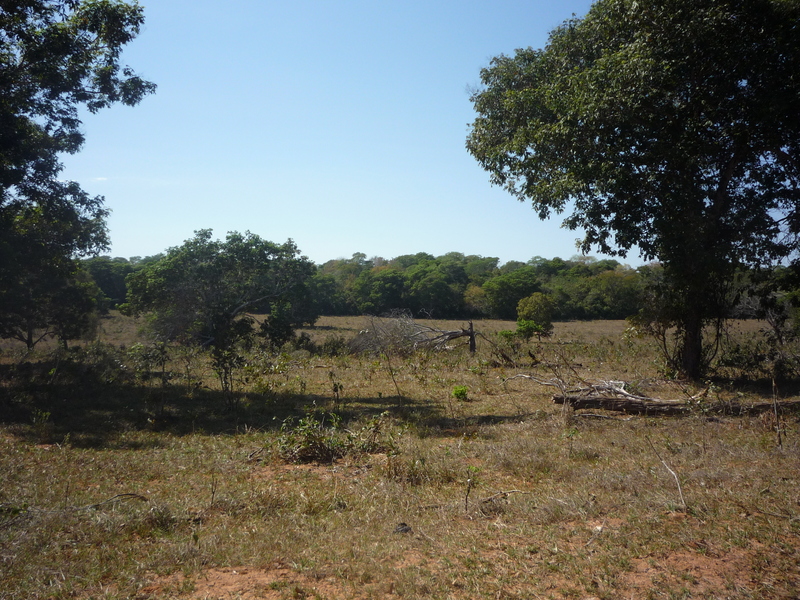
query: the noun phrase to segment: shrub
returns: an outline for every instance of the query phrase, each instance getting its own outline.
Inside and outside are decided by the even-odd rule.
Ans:
[[[289,345],[292,350],[302,350],[314,355],[318,352],[318,348],[307,332],[302,332],[289,341]]]
[[[525,340],[530,340],[535,335],[540,341],[542,337],[550,337],[553,332],[553,327],[552,323],[541,324],[534,321],[519,319],[517,323],[516,335]]]
[[[394,440],[386,431],[387,412],[367,421],[357,432],[343,428],[341,416],[336,413],[313,407],[307,410],[307,415],[296,422],[293,418],[286,419],[281,426],[281,433],[278,444],[281,457],[289,462],[320,462],[329,463],[347,455],[383,452],[392,452],[394,448]]]
[[[452,396],[458,400],[463,401],[468,401],[468,387],[463,385],[453,387]]]
[[[507,330],[498,331],[496,335],[503,341],[508,343],[512,343],[515,339],[516,335],[515,331]]]
[[[350,353],[350,346],[348,341],[344,336],[338,335],[326,337],[322,344],[317,346],[317,352],[322,355],[327,356],[342,356]]]
[[[345,455],[346,451],[343,436],[341,432],[341,418],[338,414],[314,408],[307,411],[307,415],[295,423],[294,419],[290,417],[284,421],[281,427],[281,435],[279,439],[279,450],[281,457],[290,462],[331,462]]]
[[[517,308],[518,319],[517,324],[517,335],[523,339],[528,340],[535,335],[539,339],[552,335],[553,328],[552,321],[555,305],[550,297],[542,293],[537,292],[523,299],[518,303]]]

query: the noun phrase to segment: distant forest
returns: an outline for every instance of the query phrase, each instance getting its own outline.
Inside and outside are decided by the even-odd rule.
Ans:
[[[545,293],[555,303],[554,320],[623,319],[640,312],[644,280],[660,266],[650,265],[634,269],[615,260],[576,255],[570,259],[534,257],[526,262],[510,261],[501,265],[498,258],[451,252],[438,257],[423,252],[387,259],[356,253],[351,258],[330,260],[317,266],[313,277],[306,281],[304,293],[295,296],[292,305],[298,321],[313,322],[318,315],[338,316],[367,314],[381,315],[402,309],[416,317],[449,319],[488,318],[516,320],[518,301],[537,292]],[[127,294],[126,277],[163,256],[115,258],[104,256],[86,259],[81,262],[101,291],[100,306],[106,310],[113,309],[124,302]]]

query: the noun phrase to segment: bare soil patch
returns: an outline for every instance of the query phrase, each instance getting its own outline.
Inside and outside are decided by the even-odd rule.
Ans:
[[[188,600],[229,600],[233,598],[244,600],[272,600],[314,598],[344,599],[349,598],[356,600],[367,597],[354,590],[345,590],[341,584],[332,577],[305,575],[283,565],[276,564],[265,568],[241,567],[214,568],[206,569],[188,578],[182,574],[176,574],[165,577],[155,577],[151,583],[142,588],[139,598],[143,600],[151,598],[182,598]]]

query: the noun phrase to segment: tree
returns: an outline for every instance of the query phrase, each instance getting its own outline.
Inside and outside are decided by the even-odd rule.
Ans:
[[[646,260],[659,259],[678,310],[672,323],[679,331],[681,372],[695,378],[703,369],[703,327],[729,309],[716,301],[738,268],[764,266],[795,255],[800,224],[800,77],[800,3],[795,0],[598,0],[583,19],[574,18],[552,32],[544,50],[519,49],[513,57],[497,56],[481,74],[483,86],[471,97],[478,114],[466,143],[470,152],[491,175],[491,180],[522,200],[531,200],[541,219],[571,209],[563,224],[572,229],[584,228],[583,252],[595,246],[605,253],[622,255],[636,247]]]
[[[470,283],[480,286],[487,280],[494,275],[498,267],[499,258],[495,257],[486,257],[471,255],[465,258],[465,263],[464,268]]]
[[[82,267],[90,273],[92,278],[103,293],[103,310],[113,309],[125,301],[127,290],[125,278],[136,269],[128,260],[119,257],[113,258],[106,256],[97,256],[81,261]]]
[[[343,286],[338,283],[334,275],[327,274],[319,268],[310,282],[309,281],[310,294],[314,306],[317,312],[321,315],[342,315],[351,314],[352,311],[347,300]]]
[[[169,249],[162,260],[148,264],[128,277],[128,302],[119,308],[130,315],[149,314],[154,331],[162,341],[176,341],[210,348],[214,367],[226,394],[232,391],[234,370],[241,363],[241,351],[253,344],[255,320],[247,313],[259,307],[272,306],[277,315],[268,317],[268,324],[264,331],[273,342],[278,335],[283,336],[291,314],[290,300],[311,278],[315,271],[313,263],[301,255],[291,239],[280,246],[251,233],[228,233],[226,241],[212,240],[212,230],[201,230],[181,246]]]
[[[101,293],[87,272],[80,269],[69,271],[59,271],[56,265],[55,272],[45,269],[32,270],[19,275],[12,286],[1,288],[0,295],[0,337],[22,341],[30,351],[41,341],[49,337],[57,337],[65,348],[68,341],[92,333],[96,320],[97,300]]]
[[[491,305],[483,288],[474,284],[469,284],[464,293],[463,304],[464,302],[466,316],[471,317],[476,317],[481,318],[489,316],[491,312]]]
[[[390,266],[400,270],[405,270],[421,262],[430,261],[434,259],[433,255],[424,252],[420,252],[413,255],[401,255],[390,260],[389,263]]]
[[[515,270],[499,275],[488,280],[482,287],[491,308],[491,315],[496,318],[511,320],[515,319],[517,306],[520,300],[539,290],[540,286],[534,267],[523,265]]]
[[[517,332],[527,339],[536,334],[539,339],[543,336],[549,337],[553,331],[553,326],[552,322],[554,310],[554,303],[550,297],[540,292],[537,292],[529,296],[520,300],[517,306]]]
[[[542,325],[547,325],[552,323],[554,308],[554,304],[551,298],[547,295],[541,292],[537,292],[529,296],[520,300],[517,306],[517,318],[521,320],[533,321]]]
[[[78,269],[73,278],[65,282],[61,282],[50,299],[50,313],[48,321],[53,333],[59,340],[63,348],[67,349],[69,340],[92,338],[96,332],[98,324],[98,299],[102,296],[102,292],[92,279],[91,275],[83,269]]]
[[[407,296],[407,281],[403,272],[393,267],[378,267],[372,270],[362,272],[353,285],[352,289],[356,297],[360,312],[367,314],[379,315],[395,310],[408,308],[406,304]]]
[[[440,259],[422,261],[408,268],[405,274],[408,281],[408,303],[413,312],[418,315],[439,318],[455,318],[461,315],[463,303],[463,294],[466,287],[467,276],[462,267],[451,262],[444,262]]]
[[[330,276],[335,284],[337,300],[335,309],[343,311],[335,314],[359,314],[361,304],[364,280],[359,280],[359,276],[363,273],[368,273],[375,266],[373,260],[368,260],[364,253],[354,253],[350,259],[340,259],[328,261],[319,267],[318,272],[320,276]]]
[[[132,106],[156,88],[119,64],[120,50],[136,36],[144,19],[139,5],[109,0],[18,0],[3,3],[0,12],[0,256],[0,336],[15,336],[21,322],[47,328],[53,289],[66,288],[77,274],[76,256],[95,253],[108,245],[103,197],[89,197],[77,183],[60,181],[58,175],[62,169],[58,153],[76,153],[84,142],[78,110],[83,106],[93,113],[118,101]]]

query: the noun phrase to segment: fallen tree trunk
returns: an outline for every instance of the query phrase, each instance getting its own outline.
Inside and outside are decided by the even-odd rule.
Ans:
[[[687,414],[691,411],[691,407],[685,404],[670,402],[664,402],[655,400],[647,401],[625,398],[618,398],[602,396],[587,396],[555,395],[552,401],[557,404],[567,404],[576,409],[598,409],[635,414],[670,415],[676,415]]]
[[[623,398],[598,395],[555,395],[552,400],[556,404],[567,404],[576,409],[597,409],[634,414],[660,416],[684,415],[699,411],[699,407],[680,401],[670,401],[654,399]],[[701,412],[716,414],[737,415],[757,414],[774,410],[776,405],[772,402],[746,404],[730,402],[726,403],[704,404]],[[800,400],[777,402],[777,410],[800,410]]]

